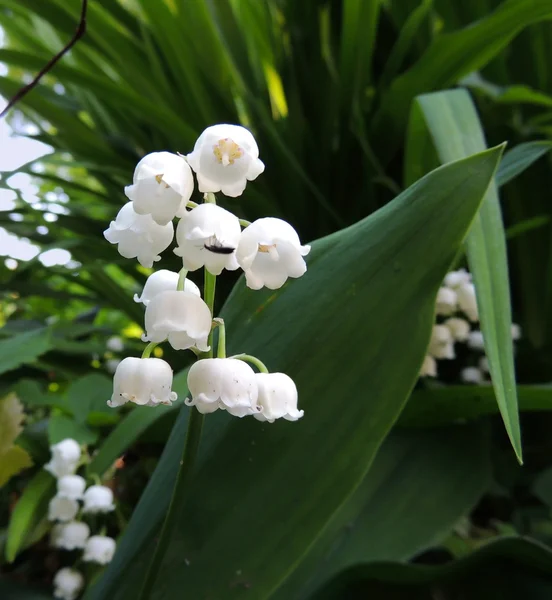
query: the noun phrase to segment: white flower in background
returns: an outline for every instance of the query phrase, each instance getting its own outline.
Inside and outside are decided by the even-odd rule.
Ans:
[[[435,377],[437,376],[437,365],[436,361],[434,357],[429,355],[426,355],[423,362],[422,366],[420,369],[419,376],[422,377],[424,376]]]
[[[212,323],[211,313],[206,303],[199,297],[193,293],[181,291],[165,291],[155,296],[146,307],[145,318],[145,324],[146,334],[142,336],[142,341],[161,342],[167,339],[173,348],[177,350],[182,350],[194,347],[202,351],[210,350],[207,342]]]
[[[467,320],[457,317],[451,317],[446,319],[443,324],[450,330],[453,337],[455,341],[465,342],[468,339],[471,328],[470,324]]]
[[[484,342],[483,333],[479,330],[470,332],[467,342],[468,347],[474,350],[480,351],[484,351],[485,347],[484,346]]]
[[[482,383],[484,380],[484,373],[477,367],[466,367],[461,371],[460,376],[461,379],[464,383],[477,385]]]
[[[73,569],[65,567],[59,570],[54,577],[53,581],[54,587],[54,596],[63,600],[75,600],[84,586],[85,581],[83,575],[79,572]]]
[[[200,360],[193,364],[189,371],[187,381],[192,398],[184,401],[189,406],[196,406],[199,412],[204,414],[213,412],[219,409],[226,410],[234,416],[241,417],[259,412],[261,408],[257,403],[258,395],[258,387],[255,374],[251,367],[241,360],[229,358],[221,359],[215,358]]]
[[[511,335],[513,340],[516,341],[520,339],[521,337],[521,328],[518,324],[514,323],[512,323],[511,328]]]
[[[56,495],[49,501],[48,516],[48,520],[53,521],[68,522],[73,520],[77,514],[79,509],[79,505],[76,499]]]
[[[93,485],[86,490],[84,496],[84,502],[83,513],[106,513],[114,510],[115,507],[113,501],[113,493],[110,488],[100,485]]]
[[[174,251],[176,255],[182,257],[184,267],[188,270],[193,271],[204,266],[212,274],[219,275],[223,269],[234,270],[238,268],[235,251],[238,245],[242,233],[238,217],[217,205],[209,203],[204,203],[187,212],[178,223],[176,234],[178,246]]]
[[[459,308],[467,315],[470,321],[475,322],[479,319],[476,296],[475,288],[472,283],[464,283],[457,287],[456,290]]]
[[[55,532],[51,537],[54,547],[70,550],[81,549],[85,547],[86,542],[90,535],[90,528],[85,522],[72,521],[67,523],[54,526]]]
[[[96,535],[89,538],[84,548],[83,560],[87,562],[94,562],[103,565],[108,564],[113,558],[116,548],[116,541],[110,537],[100,535]]]
[[[106,369],[109,373],[113,374],[115,373],[118,366],[121,362],[121,359],[109,359],[105,361],[105,365]]]
[[[122,338],[119,336],[113,336],[108,338],[106,343],[106,347],[108,351],[115,352],[122,352],[124,349],[124,344]]]
[[[125,258],[136,258],[143,267],[151,268],[154,262],[160,260],[160,255],[171,243],[174,236],[174,228],[172,222],[162,225],[157,224],[150,215],[139,215],[134,211],[132,201],[122,207],[115,220],[111,222],[109,228],[104,231],[104,236],[109,243],[118,244],[118,251]]]
[[[57,495],[78,500],[82,499],[83,494],[86,486],[86,482],[84,478],[78,475],[67,475],[59,478],[57,481]]]
[[[247,286],[255,290],[260,289],[264,286],[270,289],[278,289],[285,283],[288,277],[297,278],[303,275],[307,269],[304,257],[310,252],[310,245],[302,246],[297,233],[290,224],[280,219],[268,217],[256,220],[243,231],[240,240],[236,253],[238,263],[245,273]]]
[[[122,360],[115,373],[113,395],[107,403],[111,408],[120,406],[130,401],[138,405],[155,406],[159,404],[171,405],[177,398],[177,394],[172,391],[173,372],[170,366],[166,361],[156,358],[142,358],[128,357]]]
[[[445,277],[444,281],[444,285],[454,289],[462,285],[472,283],[472,275],[464,269],[460,269],[457,271],[453,271],[448,273]]]
[[[457,301],[457,296],[455,291],[447,287],[439,288],[436,300],[436,314],[441,315],[448,316],[456,311]]]
[[[132,201],[134,210],[138,215],[151,215],[154,221],[160,225],[165,225],[177,216],[181,216],[193,192],[194,184],[192,172],[184,157],[166,151],[151,153],[143,157],[136,167],[133,178],[133,184],[125,187],[125,194]]]
[[[147,279],[141,295],[134,294],[134,302],[142,302],[146,307],[153,298],[162,292],[167,291],[176,291],[179,277],[179,273],[164,269],[152,273]],[[200,296],[200,291],[197,285],[186,277],[184,284],[184,291]]]
[[[81,449],[79,444],[75,440],[68,438],[50,447],[52,456],[51,460],[43,467],[58,479],[65,475],[73,474],[76,470],[81,457]]]
[[[258,388],[258,403],[261,407],[261,412],[254,412],[254,417],[260,421],[266,421],[273,423],[276,419],[283,418],[289,421],[296,421],[304,415],[304,411],[297,408],[298,398],[298,394],[296,386],[294,382],[288,375],[281,373],[257,373],[255,376]]]
[[[488,358],[484,356],[480,358],[478,363],[479,367],[483,372],[488,373],[490,372],[490,368]]]
[[[428,354],[438,359],[455,359],[454,345],[453,347],[454,340],[450,329],[444,325],[433,325],[432,333],[428,349]]]
[[[224,124],[219,124],[206,128],[196,142],[193,151],[187,155],[188,163],[197,175],[199,190],[203,192],[220,192],[231,197],[236,197],[242,194],[248,181],[256,179],[264,170],[265,166],[259,158],[259,152],[257,144],[251,132],[241,126]]]

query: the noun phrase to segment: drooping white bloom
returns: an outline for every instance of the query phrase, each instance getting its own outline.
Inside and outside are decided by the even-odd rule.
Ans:
[[[78,475],[67,475],[59,478],[57,481],[57,495],[78,500],[82,499],[83,494],[86,486],[86,482],[84,478]]]
[[[219,409],[226,410],[234,416],[241,417],[259,412],[262,408],[257,404],[258,394],[258,387],[255,374],[251,367],[241,360],[229,358],[221,359],[215,358],[200,360],[193,364],[189,371],[187,381],[192,398],[184,401],[189,406],[196,406],[199,412],[204,414],[213,412]]]
[[[484,346],[484,341],[483,334],[479,329],[474,331],[470,332],[467,343],[468,347],[474,350],[480,351],[484,351],[485,347]]]
[[[420,369],[419,376],[422,377],[426,376],[433,377],[437,377],[437,365],[436,361],[434,357],[430,355],[426,355],[424,359],[423,363]]]
[[[110,537],[101,535],[96,535],[89,538],[84,549],[83,560],[87,562],[94,562],[103,565],[108,564],[113,558],[116,548],[116,543],[114,539]]]
[[[146,307],[145,318],[145,324],[146,334],[142,336],[142,341],[161,342],[167,339],[174,349],[179,350],[195,347],[202,351],[208,351],[207,339],[211,329],[212,321],[211,313],[206,303],[199,297],[193,293],[181,291],[164,291],[155,296]]]
[[[457,301],[457,296],[455,291],[447,287],[439,288],[436,300],[436,314],[448,316],[456,311]]]
[[[191,210],[179,221],[176,232],[178,247],[173,251],[182,258],[184,267],[188,270],[193,271],[204,266],[212,274],[219,275],[223,269],[234,270],[238,268],[235,251],[240,240],[241,230],[239,219],[233,214],[219,206],[211,203],[204,203]]]
[[[512,340],[516,341],[520,339],[521,337],[521,326],[515,323],[512,323],[511,328],[511,332]]]
[[[457,317],[450,317],[442,323],[450,330],[454,340],[463,342],[467,340],[471,329],[469,322],[467,320]]]
[[[170,405],[177,399],[177,395],[172,389],[173,373],[171,367],[166,361],[156,358],[143,358],[127,357],[121,361],[115,373],[113,393],[111,399],[107,401],[108,407],[118,407],[130,401],[138,405],[149,406],[156,406],[160,404]]]
[[[294,382],[288,375],[281,373],[258,373],[255,375],[258,388],[258,403],[261,407],[261,411],[254,413],[254,417],[260,421],[266,421],[273,423],[276,419],[283,418],[289,421],[296,421],[304,415],[304,411],[297,408],[298,398],[298,394],[296,386]]]
[[[104,231],[104,236],[109,243],[118,244],[118,251],[125,258],[136,258],[143,267],[151,268],[154,262],[160,260],[160,255],[170,244],[174,235],[174,228],[172,222],[162,225],[157,224],[150,215],[139,215],[134,211],[132,201],[122,207],[115,220],[111,222],[109,228]]]
[[[72,521],[67,523],[61,524],[54,527],[56,533],[51,535],[52,545],[55,547],[68,550],[81,549],[85,547],[86,542],[90,535],[90,528],[85,522]]]
[[[242,194],[247,184],[247,180],[251,181],[257,178],[264,170],[265,166],[259,158],[259,152],[257,144],[251,132],[241,126],[224,124],[219,124],[206,128],[196,142],[192,153],[187,155],[188,163],[197,175],[199,190],[203,192],[220,192],[231,197],[236,197]]]
[[[459,308],[467,315],[470,321],[477,322],[479,318],[478,311],[475,288],[472,283],[464,283],[457,287],[456,290]]]
[[[48,516],[48,520],[53,521],[68,522],[73,520],[78,513],[79,507],[77,500],[63,496],[56,495],[49,501]]]
[[[428,349],[428,354],[438,359],[455,359],[454,345],[453,347],[454,340],[450,329],[444,325],[433,325],[432,333]]]
[[[488,373],[490,372],[490,368],[488,358],[484,356],[480,358],[478,363],[479,367],[483,372]]]
[[[122,352],[124,349],[124,344],[122,338],[119,336],[113,336],[107,339],[106,345],[107,349],[112,352]]]
[[[477,367],[466,367],[461,371],[460,376],[461,380],[465,383],[478,385],[484,381],[484,373]]]
[[[140,302],[147,306],[152,299],[160,293],[164,291],[176,291],[179,277],[177,272],[162,269],[151,274],[147,279],[141,295],[134,294],[134,302]],[[200,291],[197,285],[186,277],[184,284],[184,291],[200,296]]]
[[[54,596],[63,600],[75,600],[84,586],[85,581],[83,576],[79,571],[66,567],[59,570],[54,577],[53,581],[54,587]]]
[[[113,501],[113,493],[110,488],[100,485],[92,485],[84,492],[84,502],[83,513],[106,513],[114,510],[115,507]]]
[[[154,221],[160,225],[165,225],[177,216],[182,216],[183,211],[193,192],[194,184],[192,172],[184,157],[168,152],[153,152],[143,157],[136,167],[133,178],[133,184],[125,187],[125,195],[132,201],[135,212],[140,215],[151,215]]]
[[[472,275],[464,269],[460,269],[457,271],[453,271],[448,273],[445,277],[444,281],[444,285],[453,289],[454,289],[462,285],[471,283],[472,279]]]
[[[247,286],[255,290],[260,289],[264,286],[270,289],[278,289],[285,283],[288,277],[297,278],[303,275],[307,269],[304,257],[310,252],[310,245],[302,246],[297,233],[290,224],[280,219],[268,217],[259,219],[247,227],[242,233],[236,254],[239,265],[245,272]]]
[[[105,365],[106,369],[109,373],[113,374],[115,373],[118,366],[121,362],[121,360],[119,359],[109,359],[105,361]]]
[[[68,438],[50,447],[52,456],[50,461],[43,467],[58,479],[65,475],[73,474],[76,470],[81,457],[81,449],[79,444],[75,440]]]

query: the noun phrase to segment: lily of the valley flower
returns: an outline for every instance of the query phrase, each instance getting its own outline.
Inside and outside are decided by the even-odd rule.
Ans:
[[[438,359],[454,359],[455,355],[453,342],[454,342],[452,334],[449,328],[444,325],[433,325],[432,333],[428,349],[428,354]]]
[[[482,370],[477,367],[466,367],[461,371],[460,376],[461,379],[464,383],[477,385],[482,383],[484,380],[484,374]]]
[[[50,461],[43,467],[57,478],[75,473],[81,457],[81,449],[79,443],[70,438],[68,438],[50,447],[52,456]]]
[[[54,547],[70,550],[80,549],[84,548],[87,541],[90,535],[90,528],[85,522],[72,521],[67,523],[56,525],[54,526],[51,538]]]
[[[48,511],[48,520],[53,521],[68,522],[73,520],[78,513],[79,507],[77,500],[63,496],[55,495],[50,501]]]
[[[179,277],[179,273],[164,269],[152,273],[147,279],[141,295],[134,294],[134,302],[140,302],[147,306],[152,299],[160,293],[164,291],[176,291]],[[200,291],[197,285],[186,277],[184,284],[184,291],[200,296]]]
[[[423,362],[422,366],[420,369],[419,376],[422,377],[426,376],[433,377],[437,377],[437,365],[436,361],[434,357],[430,355],[426,355]]]
[[[300,277],[306,272],[307,268],[304,258],[310,251],[310,245],[302,246],[297,233],[290,224],[280,219],[268,217],[257,220],[247,227],[242,233],[236,253],[238,263],[245,273],[247,286],[255,290],[260,289],[264,286],[270,289],[279,289],[289,277],[296,278]]]
[[[194,406],[203,414],[214,412],[218,409],[227,410],[231,415],[239,417],[258,413],[261,409],[257,402],[258,396],[258,387],[255,374],[251,367],[241,360],[229,358],[202,359],[193,364],[189,371],[187,381],[192,398],[184,400],[187,405]]]
[[[54,596],[63,600],[75,600],[84,586],[84,578],[81,573],[71,568],[66,567],[59,570],[54,577],[53,581],[54,587]]]
[[[442,323],[450,330],[455,341],[459,341],[463,342],[468,339],[471,328],[469,322],[464,319],[457,317],[450,317]]]
[[[132,185],[125,187],[125,194],[132,201],[134,210],[138,215],[151,215],[154,221],[160,225],[166,225],[176,216],[181,216],[193,192],[194,184],[192,172],[184,157],[168,152],[153,152],[143,157],[136,167]]]
[[[115,352],[122,352],[124,349],[124,344],[122,338],[118,336],[113,336],[107,339],[106,346],[108,351]]]
[[[436,313],[439,315],[443,315],[448,316],[455,312],[457,305],[457,295],[455,291],[447,287],[439,288],[436,300]]]
[[[157,224],[150,215],[140,215],[135,212],[132,201],[122,207],[115,220],[111,222],[109,228],[104,231],[104,236],[109,243],[118,244],[118,251],[125,258],[137,258],[141,265],[148,268],[152,267],[154,262],[160,260],[160,255],[170,244],[174,235],[174,228],[172,222],[162,225]]]
[[[304,416],[304,411],[297,408],[298,398],[298,394],[296,386],[293,380],[287,375],[283,373],[257,373],[255,376],[258,388],[258,403],[261,407],[261,411],[254,413],[254,417],[260,421],[266,421],[273,423],[276,419],[283,418],[289,421],[296,421]]]
[[[113,501],[113,493],[110,488],[100,485],[94,485],[85,490],[84,499],[83,513],[104,513],[113,511],[115,508]]]
[[[188,270],[193,271],[204,266],[212,274],[219,275],[223,269],[234,270],[238,268],[235,252],[241,236],[241,228],[238,218],[228,211],[217,205],[209,203],[204,203],[191,210],[179,221],[176,232],[178,247],[173,251],[182,258],[184,267]]]
[[[145,324],[146,334],[142,336],[142,341],[161,342],[167,339],[174,349],[181,350],[195,347],[201,351],[210,350],[207,341],[211,329],[212,319],[211,313],[206,303],[199,297],[193,293],[181,291],[164,291],[155,296],[146,307],[145,318]]]
[[[110,407],[120,406],[128,402],[132,402],[138,405],[155,406],[161,404],[170,405],[177,399],[177,395],[172,389],[173,373],[171,367],[166,361],[156,358],[144,358],[126,357],[118,366],[114,376],[114,387],[112,397],[107,403]]]
[[[78,475],[67,475],[57,479],[57,495],[78,500],[82,499],[83,494],[86,486],[86,482],[84,478]]]
[[[113,558],[116,548],[116,543],[114,539],[110,537],[101,535],[95,535],[88,539],[84,548],[83,560],[86,562],[94,562],[103,565],[108,564]]]
[[[469,284],[472,280],[472,276],[464,269],[458,269],[460,270],[450,272],[446,274],[444,281],[444,285],[453,289],[455,289],[464,284]]]
[[[479,319],[475,288],[472,283],[464,283],[456,288],[459,308],[467,315],[470,321],[477,322]]]
[[[470,332],[468,337],[467,344],[469,348],[475,350],[483,352],[485,348],[483,334],[480,330]]]
[[[206,128],[196,142],[193,151],[187,155],[188,163],[197,175],[199,190],[203,192],[220,192],[231,197],[236,197],[242,194],[248,181],[256,179],[264,170],[264,164],[259,158],[259,152],[257,144],[251,132],[241,126],[224,124],[219,124]]]

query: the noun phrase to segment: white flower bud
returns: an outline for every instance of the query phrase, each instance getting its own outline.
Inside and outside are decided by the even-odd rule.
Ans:
[[[515,323],[512,323],[511,328],[511,332],[512,340],[516,341],[520,339],[521,337],[521,326]]]
[[[68,438],[50,447],[52,458],[48,463],[44,465],[44,469],[50,472],[54,477],[59,478],[65,475],[73,474],[76,470],[81,457],[81,449],[79,444],[75,440]]]
[[[78,475],[67,475],[59,478],[57,481],[57,495],[78,500],[82,499],[83,494],[86,486],[86,482],[84,478]]]
[[[114,387],[112,397],[107,403],[109,407],[118,407],[130,401],[138,405],[149,406],[156,406],[160,404],[170,405],[177,399],[177,395],[172,389],[173,373],[171,367],[166,361],[156,358],[143,358],[127,357],[119,364],[114,377]]]
[[[447,287],[439,288],[436,300],[436,314],[448,316],[456,311],[457,301],[457,296],[455,291]]]
[[[261,407],[261,412],[254,413],[254,417],[260,421],[266,421],[273,423],[276,419],[283,418],[289,421],[296,421],[304,415],[304,411],[297,408],[298,398],[298,394],[296,386],[293,380],[285,374],[281,373],[257,373],[255,376],[258,388],[258,403]]]
[[[475,288],[472,283],[464,283],[457,287],[456,291],[458,299],[459,308],[467,315],[470,321],[474,322],[478,322],[478,312]]]
[[[485,351],[483,333],[479,330],[470,332],[467,343],[468,347],[474,350],[481,351]]]
[[[163,291],[176,291],[179,277],[179,273],[166,270],[160,270],[151,274],[147,279],[143,290],[141,296],[134,294],[134,301],[143,303],[146,307],[152,299]],[[192,293],[198,296],[201,296],[198,286],[186,277],[184,284],[184,291]]]
[[[134,211],[140,215],[151,215],[154,221],[160,225],[167,225],[176,215],[181,216],[193,192],[194,184],[192,172],[184,157],[168,152],[153,152],[143,157],[136,167],[133,178],[133,185],[125,187],[125,194],[133,203]]]
[[[241,230],[239,219],[234,215],[216,204],[204,203],[191,210],[179,221],[176,232],[178,246],[174,251],[176,255],[182,257],[184,267],[188,270],[193,271],[204,266],[212,274],[219,275],[223,269],[234,270],[238,268],[235,251],[240,240]]]
[[[454,359],[455,357],[454,346],[453,345],[454,341],[450,329],[444,325],[433,325],[432,334],[428,349],[428,354],[438,359]]]
[[[90,535],[90,528],[85,522],[72,521],[67,523],[58,525],[55,526],[51,536],[52,544],[55,547],[70,550],[81,549],[85,547],[86,542]]]
[[[136,258],[143,267],[151,268],[155,262],[161,259],[160,254],[171,244],[174,234],[174,229],[172,221],[163,226],[155,222],[150,215],[139,215],[134,211],[132,201],[122,207],[117,216],[115,221],[111,221],[109,228],[104,231],[104,236],[109,243],[118,244],[118,251],[125,258]]]
[[[124,344],[122,338],[118,336],[113,336],[107,339],[106,345],[107,349],[112,352],[122,352],[124,349]]]
[[[247,180],[252,181],[264,171],[264,165],[258,157],[259,153],[258,146],[251,132],[241,126],[224,124],[219,124],[206,128],[196,142],[192,153],[187,155],[188,163],[197,175],[199,190],[203,192],[216,192],[220,191],[227,196],[236,197],[242,194],[247,184]]]
[[[454,340],[463,342],[467,340],[471,329],[470,325],[468,321],[464,319],[456,317],[450,317],[442,323],[451,331],[452,336]]]
[[[204,414],[213,412],[219,409],[226,410],[234,416],[241,417],[259,412],[261,408],[257,403],[258,395],[258,387],[254,372],[251,367],[241,360],[229,358],[221,359],[215,358],[200,360],[193,364],[188,373],[188,387],[192,398],[184,401],[189,406],[196,406],[199,412]]]
[[[201,351],[209,350],[207,343],[212,323],[211,313],[206,303],[199,297],[193,293],[181,291],[165,291],[155,296],[146,307],[145,318],[145,324],[146,334],[142,336],[142,341],[161,342],[167,339],[174,349],[179,350],[195,347]]]
[[[113,501],[113,493],[109,487],[98,485],[92,485],[84,492],[84,500],[83,513],[106,513],[114,510],[115,507]]]
[[[247,286],[255,290],[260,289],[264,286],[270,289],[278,289],[285,283],[288,277],[297,278],[306,273],[307,267],[303,257],[309,253],[310,245],[301,246],[297,231],[288,223],[278,218],[261,218],[249,225],[242,233],[236,254],[239,265],[245,272]]]
[[[469,384],[473,384],[477,385],[482,383],[484,380],[484,374],[479,368],[475,367],[466,367],[461,371],[460,376],[462,382]]]
[[[426,355],[423,362],[422,366],[420,369],[419,376],[422,377],[426,376],[433,377],[437,377],[437,365],[436,361],[434,357],[429,355]]]
[[[71,568],[66,567],[59,570],[54,577],[53,581],[54,589],[54,596],[63,600],[75,600],[84,586],[84,578],[81,573]]]
[[[445,277],[444,281],[444,285],[454,289],[464,284],[469,284],[472,280],[472,276],[464,269],[460,269],[457,271],[453,271],[448,273]]]
[[[84,549],[83,560],[87,562],[93,562],[105,565],[112,561],[116,548],[116,541],[110,537],[100,535],[96,535],[89,538]]]
[[[54,521],[55,520],[63,522],[68,522],[73,520],[78,513],[79,507],[77,500],[63,496],[56,495],[49,501],[48,520]]]

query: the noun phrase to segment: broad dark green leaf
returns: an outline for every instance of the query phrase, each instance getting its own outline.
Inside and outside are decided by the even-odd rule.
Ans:
[[[76,421],[80,423],[85,423],[89,413],[93,411],[99,412],[104,411],[108,413],[111,409],[107,406],[107,402],[111,397],[113,384],[112,379],[105,375],[98,373],[91,373],[73,382],[67,391],[67,401],[69,408],[72,412]]]
[[[48,424],[48,438],[51,446],[67,438],[73,438],[81,444],[93,444],[98,440],[99,434],[91,428],[69,416],[61,414],[53,414],[50,418]]]
[[[30,331],[0,341],[0,374],[16,368],[23,364],[31,363],[43,354],[50,350],[52,346],[51,330],[43,328]]]

